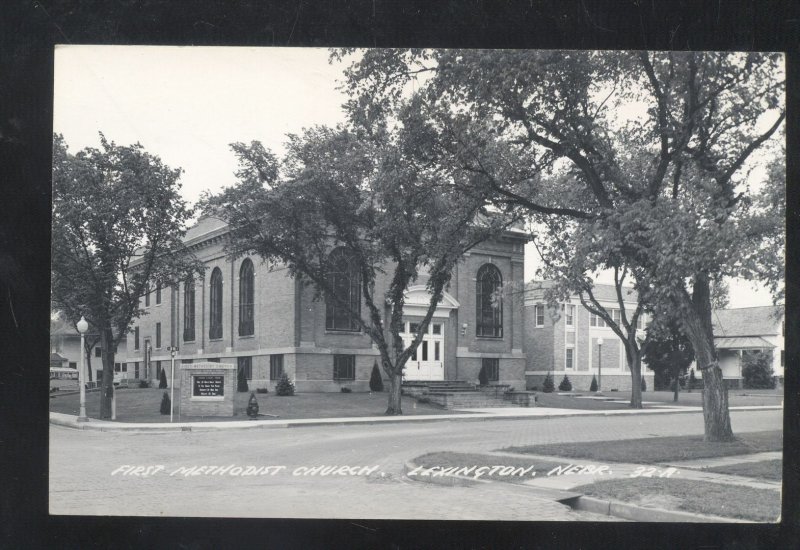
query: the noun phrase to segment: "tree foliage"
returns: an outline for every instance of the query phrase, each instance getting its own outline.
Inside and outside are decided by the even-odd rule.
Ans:
[[[775,386],[774,372],[772,367],[773,361],[772,353],[768,352],[756,351],[758,352],[744,353],[742,357],[742,375],[745,388],[754,389],[773,389]]]
[[[390,111],[412,81],[420,89],[426,108],[442,133],[448,137],[448,161],[476,176],[465,185],[477,184],[491,191],[495,204],[512,205],[530,214],[565,217],[578,227],[621,260],[616,267],[640,271],[651,289],[649,299],[676,309],[705,374],[704,415],[707,439],[724,440],[732,437],[725,390],[715,354],[711,324],[711,279],[734,276],[770,277],[777,287],[778,269],[766,269],[756,246],[776,223],[753,223],[755,189],[750,189],[744,173],[751,167],[755,150],[769,151],[785,119],[781,55],[764,53],[511,51],[461,50],[369,50],[348,68],[346,87],[352,98],[349,107],[361,113]],[[333,57],[343,57],[349,51],[340,49]]]
[[[417,348],[457,264],[473,246],[502,231],[510,223],[507,217],[486,213],[484,192],[465,193],[441,182],[451,182],[470,177],[462,171],[443,168],[444,164],[435,160],[441,155],[439,135],[418,100],[412,99],[397,106],[393,123],[366,110],[349,124],[335,128],[315,127],[289,137],[286,156],[281,162],[259,143],[231,145],[240,162],[237,185],[205,200],[206,207],[227,221],[231,229],[230,251],[233,255],[258,254],[274,268],[285,267],[294,278],[313,288],[316,298],[330,301],[346,311],[357,329],[370,337],[381,355],[381,365],[391,384],[387,414],[400,414],[400,382],[404,366]],[[431,299],[415,340],[406,348],[401,337],[406,290],[414,283],[425,283]],[[343,248],[356,272],[362,310],[357,309],[337,288],[332,250]]]
[[[110,418],[110,401],[113,390],[114,351],[120,340],[126,337],[132,320],[146,313],[138,304],[150,284],[170,284],[182,278],[188,271],[201,269],[181,242],[186,223],[193,213],[179,194],[181,170],[168,167],[156,156],[147,153],[141,145],[121,146],[109,141],[101,134],[101,148],[87,148],[75,154],[69,153],[62,135],[54,136],[53,163],[53,229],[51,261],[52,271],[52,303],[74,323],[82,316],[99,332],[103,351],[103,387],[100,416]]]
[[[647,328],[645,341],[642,347],[643,360],[647,363],[649,369],[653,370],[657,379],[665,381],[674,391],[676,402],[680,386],[680,381],[687,373],[689,367],[695,359],[691,342],[681,330],[678,318],[663,311],[661,315],[655,316]]]

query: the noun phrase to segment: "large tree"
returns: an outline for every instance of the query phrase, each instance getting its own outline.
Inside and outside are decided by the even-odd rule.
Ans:
[[[147,153],[141,145],[121,146],[109,141],[101,134],[101,149],[90,147],[71,155],[62,136],[54,136],[53,165],[52,302],[74,325],[82,316],[99,332],[103,364],[101,418],[110,418],[116,346],[127,336],[132,319],[146,313],[140,306],[140,299],[152,284],[171,285],[199,266],[181,242],[186,222],[193,214],[179,194],[181,170],[165,166],[158,157]]]
[[[313,288],[317,297],[344,314],[343,324],[370,337],[380,355],[382,369],[391,382],[386,415],[401,415],[401,380],[406,361],[414,354],[447,287],[453,271],[468,250],[506,227],[506,217],[484,213],[484,197],[438,187],[441,178],[458,177],[439,169],[440,164],[433,160],[437,152],[429,137],[434,134],[412,103],[400,107],[393,123],[366,113],[360,122],[336,128],[315,127],[289,139],[287,154],[282,164],[258,142],[231,145],[240,162],[237,185],[207,199],[207,207],[230,223],[230,252],[234,255],[256,253],[275,266],[285,266],[291,275]],[[424,281],[430,294],[429,306],[413,341],[406,348],[401,337],[406,290],[417,280]]]
[[[593,222],[599,239],[606,239],[630,267],[642,268],[654,289],[652,299],[666,303],[679,312],[682,328],[692,342],[705,383],[703,408],[707,440],[732,439],[726,392],[714,348],[711,320],[711,280],[724,276],[760,275],[751,263],[740,261],[761,237],[747,230],[751,191],[747,187],[746,170],[753,165],[753,153],[767,147],[785,120],[781,55],[756,53],[727,54],[695,52],[592,52],[449,50],[369,50],[348,68],[346,88],[353,98],[351,108],[369,104],[373,110],[391,109],[413,82],[444,129],[460,145],[451,150],[451,162],[480,175],[479,183],[493,191],[496,204],[519,206],[530,212]],[[565,179],[572,184],[567,204],[551,183]],[[332,57],[342,57],[348,51],[336,51]]]

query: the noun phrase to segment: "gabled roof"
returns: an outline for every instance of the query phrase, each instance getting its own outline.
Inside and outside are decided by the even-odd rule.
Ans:
[[[775,348],[776,346],[759,337],[753,336],[746,337],[715,337],[714,340],[715,347],[718,349],[766,349]]]
[[[780,330],[779,323],[783,315],[783,305],[718,310],[712,311],[712,319],[714,334],[719,337],[777,335]]]

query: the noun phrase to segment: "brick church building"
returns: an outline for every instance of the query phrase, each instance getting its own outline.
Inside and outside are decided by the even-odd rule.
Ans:
[[[285,371],[301,392],[339,391],[345,385],[355,391],[368,390],[371,370],[379,355],[370,338],[355,327],[347,314],[323,299],[314,300],[314,290],[289,277],[287,269],[271,269],[257,256],[232,259],[223,251],[229,229],[222,220],[205,216],[186,232],[185,243],[206,266],[205,276],[170,287],[155,288],[141,301],[148,313],[135,320],[127,342],[128,377],[156,382],[162,368],[169,374],[170,354],[168,347],[178,348],[174,362],[214,361],[235,364],[249,380],[251,389],[267,387],[272,391],[280,375]],[[476,383],[482,365],[492,382],[525,388],[526,357],[523,352],[524,326],[523,273],[525,232],[514,229],[471,250],[457,267],[415,356],[408,361],[404,378],[409,381],[426,380],[460,380]],[[423,274],[407,293],[403,339],[410,340],[429,303]],[[347,266],[344,249],[336,249],[330,253],[342,255],[340,265]],[[361,301],[356,288],[351,287],[351,299]],[[341,271],[345,289],[348,275],[346,266]],[[493,290],[505,289],[499,303]],[[376,295],[385,281],[378,280]]]

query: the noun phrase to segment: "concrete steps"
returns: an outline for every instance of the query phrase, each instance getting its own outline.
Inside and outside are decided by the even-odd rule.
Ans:
[[[507,407],[524,407],[535,406],[535,392],[508,392],[510,387],[506,385],[500,385],[481,387],[462,381],[434,381],[422,382],[412,381],[403,383],[403,393],[416,399],[435,404],[448,409]]]

